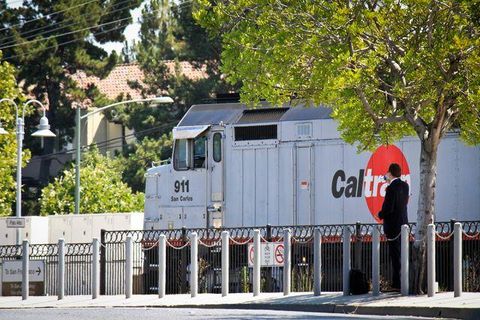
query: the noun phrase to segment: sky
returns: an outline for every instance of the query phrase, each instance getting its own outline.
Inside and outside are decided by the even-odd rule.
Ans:
[[[132,15],[132,23],[125,29],[124,33],[126,40],[130,43],[137,38],[140,28],[139,19],[141,15],[141,10],[145,3],[144,1],[140,7],[136,9],[131,11]],[[123,47],[123,42],[109,42],[100,46],[110,54],[114,49],[119,55]],[[21,6],[23,0],[7,0],[7,4],[11,7],[16,7]]]

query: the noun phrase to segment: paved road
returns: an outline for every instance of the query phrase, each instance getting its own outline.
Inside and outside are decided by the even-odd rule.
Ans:
[[[288,319],[320,319],[349,320],[354,319],[371,320],[396,319],[400,320],[431,319],[431,318],[404,317],[366,316],[302,312],[282,311],[255,310],[202,309],[148,308],[100,308],[68,309],[51,308],[47,309],[34,309],[0,310],[0,319],[23,320],[63,320],[70,319],[101,320],[105,319],[122,320],[127,320],[135,319],[139,320],[150,319],[165,319],[172,320],[187,319],[191,320],[210,319],[245,320],[250,319],[269,320]]]

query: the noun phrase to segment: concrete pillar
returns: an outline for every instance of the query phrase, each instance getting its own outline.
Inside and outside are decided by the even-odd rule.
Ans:
[[[191,253],[190,276],[190,287],[191,297],[193,298],[197,296],[198,290],[198,238],[197,233],[193,232],[192,232],[190,236],[191,248]]]
[[[229,232],[227,231],[222,231],[221,235],[222,247],[221,256],[221,260],[222,266],[221,264],[222,282],[222,297],[228,296],[229,292]]]
[[[454,297],[460,297],[462,294],[462,227],[461,223],[457,222],[454,225],[454,259],[453,263],[454,267]]]
[[[284,229],[284,257],[283,280],[283,291],[285,296],[289,295],[290,294],[291,286],[291,229],[287,228],[288,229]]]
[[[253,252],[254,250],[253,269],[253,295],[257,297],[260,293],[260,285],[261,263],[260,258],[261,260],[261,254],[260,249],[261,251],[260,236],[260,230],[256,229],[255,231],[254,229],[254,247]]]
[[[313,269],[314,275],[314,295],[318,297],[321,293],[321,272],[322,268],[321,253],[321,235],[322,237],[321,231],[319,228],[315,228],[314,231],[314,271]]]
[[[378,227],[374,225],[372,235],[372,294],[377,297],[380,293],[380,232]]]
[[[28,240],[24,240],[22,244],[22,296],[22,300],[27,300],[29,296],[29,242]]]
[[[57,292],[58,300],[60,300],[64,298],[65,286],[65,243],[64,239],[59,239],[58,242],[58,258],[57,279]]]
[[[436,270],[435,261],[436,257],[435,252],[435,225],[430,223],[427,227],[427,284],[428,290],[427,288],[428,297],[433,297],[435,294],[435,286]]]
[[[125,254],[126,258],[125,269],[125,291],[126,299],[127,299],[131,298],[133,289],[133,242],[131,236],[127,236],[126,241]]]
[[[401,295],[409,295],[409,229],[408,225],[405,224],[401,226],[401,274],[400,278],[401,282]]]
[[[100,254],[99,239],[97,238],[93,238],[92,243],[92,299],[96,299],[99,297],[100,287]]]
[[[163,233],[159,236],[158,259],[158,292],[159,298],[164,298],[166,293],[166,237]]]
[[[343,295],[349,295],[350,293],[350,279],[351,259],[350,254],[351,242],[351,234],[350,230],[348,226],[344,226],[343,229]]]

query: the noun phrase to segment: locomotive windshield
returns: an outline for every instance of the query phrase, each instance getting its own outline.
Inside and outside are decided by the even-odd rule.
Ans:
[[[187,170],[192,169],[205,168],[206,150],[206,136],[200,136],[193,139],[175,139],[174,162],[174,166],[175,170]]]

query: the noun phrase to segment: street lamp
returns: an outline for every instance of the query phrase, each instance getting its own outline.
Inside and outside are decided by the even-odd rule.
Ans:
[[[102,107],[83,115],[81,115],[80,107],[77,104],[76,111],[76,150],[75,173],[76,178],[75,185],[75,208],[74,213],[79,215],[80,211],[80,178],[81,142],[81,120],[86,118],[92,115],[103,111],[110,108],[125,104],[133,103],[148,102],[155,102],[161,104],[168,104],[174,102],[172,98],[167,96],[158,97],[139,99],[135,99],[122,101],[118,102]]]
[[[50,126],[47,119],[45,106],[37,100],[32,99],[26,102],[23,106],[21,117],[19,117],[19,109],[17,103],[13,100],[8,98],[0,99],[0,103],[4,102],[8,102],[14,105],[16,110],[15,118],[16,120],[17,155],[16,190],[16,217],[21,218],[21,195],[22,191],[21,189],[22,181],[21,183],[22,171],[22,153],[24,133],[24,127],[25,109],[29,104],[35,103],[41,106],[43,110],[43,115],[40,120],[40,124],[37,126],[38,130],[32,134],[32,136],[39,137],[55,137],[54,133],[50,131]],[[20,229],[17,227],[16,238],[17,245],[20,245]],[[8,134],[8,132],[0,125],[0,134]]]

